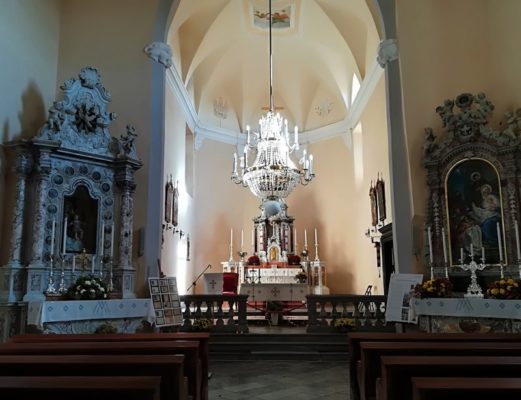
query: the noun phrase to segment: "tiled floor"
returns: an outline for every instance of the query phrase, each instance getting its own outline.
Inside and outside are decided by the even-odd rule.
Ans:
[[[209,400],[312,400],[344,400],[349,399],[349,382],[348,363],[309,361],[282,361],[260,360],[258,361],[210,361],[210,369],[212,376],[209,382]]]

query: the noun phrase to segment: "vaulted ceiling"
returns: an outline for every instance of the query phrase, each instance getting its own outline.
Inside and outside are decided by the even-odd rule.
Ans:
[[[274,105],[289,122],[290,128],[297,124],[300,130],[319,136],[348,118],[353,98],[353,81],[362,82],[375,60],[379,39],[373,18],[365,0],[272,0],[272,9],[275,21],[273,27],[273,85]],[[244,132],[247,124],[257,129],[257,122],[269,104],[269,32],[266,20],[269,0],[181,0],[171,26],[168,41],[173,51],[174,67],[198,120],[203,125],[212,129],[231,132]]]

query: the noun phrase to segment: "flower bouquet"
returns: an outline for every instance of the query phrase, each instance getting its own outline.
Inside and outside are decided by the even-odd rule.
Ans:
[[[213,325],[213,321],[210,319],[203,318],[201,319],[195,319],[192,325],[193,329],[196,331],[210,331],[210,330]]]
[[[516,279],[510,278],[505,279],[501,279],[493,282],[489,284],[485,294],[485,298],[502,299],[521,299],[521,281]]]
[[[347,331],[351,329],[355,326],[355,320],[352,318],[345,317],[341,317],[333,320],[332,325],[339,331],[343,332]]]
[[[91,275],[89,276],[83,276],[77,279],[75,283],[70,286],[67,292],[67,297],[71,299],[78,300],[84,300],[107,299],[109,296],[109,292],[106,284],[99,278]]]
[[[420,284],[417,284],[414,289],[414,296],[421,298],[435,298],[450,297],[452,294],[453,284],[446,278],[436,278],[427,280]]]

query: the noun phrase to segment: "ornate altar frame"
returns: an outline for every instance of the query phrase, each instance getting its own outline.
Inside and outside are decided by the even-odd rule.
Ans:
[[[108,127],[117,114],[106,111],[111,95],[101,84],[101,77],[96,68],[84,67],[77,78],[68,80],[61,87],[65,96],[50,107],[47,121],[32,139],[11,142],[4,145],[16,153],[16,188],[8,264],[1,268],[0,305],[0,322],[5,322],[8,315],[9,323],[0,324],[0,338],[5,337],[7,330],[13,331],[13,308],[23,302],[45,300],[44,291],[51,286],[49,278],[53,276],[52,267],[61,272],[63,284],[68,287],[77,273],[88,272],[79,270],[82,265],[78,263],[77,270],[73,272],[72,259],[82,246],[95,274],[109,274],[115,290],[123,298],[134,298],[135,269],[132,264],[132,239],[133,195],[135,188],[134,174],[142,165],[134,144],[137,134],[132,126],[127,126],[127,132],[118,139],[111,136]],[[70,230],[84,228],[90,240],[75,250],[68,247]],[[84,221],[70,220],[78,212]],[[89,199],[90,213],[85,210],[85,198]],[[74,199],[79,189],[84,199]],[[77,204],[78,209],[72,212],[71,205]],[[74,239],[82,239],[81,234]]]
[[[435,267],[445,267],[445,257],[449,267],[460,264],[460,256],[454,250],[464,246],[464,259],[470,256],[468,241],[462,246],[461,238],[468,229],[475,229],[475,237],[481,239],[486,252],[487,264],[498,264],[499,243],[503,244],[503,263],[517,264],[515,225],[519,222],[519,207],[521,175],[520,143],[519,136],[521,125],[521,109],[506,113],[506,120],[502,129],[495,129],[487,125],[494,106],[483,93],[476,94],[464,93],[455,98],[446,100],[436,110],[442,120],[446,133],[441,137],[436,137],[431,127],[425,129],[424,158],[424,165],[427,170],[428,195],[426,217],[426,228],[430,227],[432,235],[432,252]],[[496,204],[486,213],[483,205],[471,197],[479,193],[484,202],[485,195],[496,198]],[[485,221],[495,223],[499,228],[491,239],[485,240],[483,232]],[[498,179],[495,183],[498,194],[490,195],[494,184],[489,181],[493,175],[492,171],[496,171]],[[477,260],[481,259],[481,248],[471,247]],[[424,255],[425,266],[429,261],[429,249],[426,243]],[[455,273],[455,269],[449,268],[451,274]],[[455,189],[455,185],[460,185],[460,189]],[[493,216],[495,220],[486,220]],[[456,200],[462,200],[459,205]]]

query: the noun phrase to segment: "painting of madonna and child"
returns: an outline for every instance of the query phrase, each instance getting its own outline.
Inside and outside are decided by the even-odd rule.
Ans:
[[[469,262],[472,248],[475,262],[481,263],[482,254],[484,251],[486,264],[498,264],[502,255],[503,263],[507,262],[505,255],[503,232],[503,215],[502,211],[499,176],[496,169],[487,161],[480,159],[469,159],[456,164],[448,174],[446,182],[447,207],[450,237],[450,247],[451,265],[461,265],[460,259],[462,254],[465,262]]]

